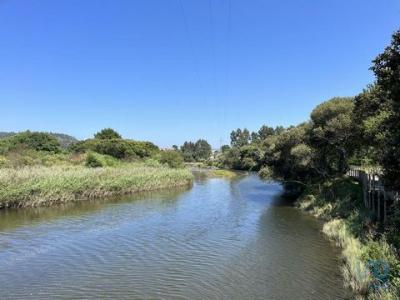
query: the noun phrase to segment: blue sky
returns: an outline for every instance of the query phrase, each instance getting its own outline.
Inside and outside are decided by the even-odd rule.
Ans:
[[[128,138],[152,141],[164,147],[206,137],[214,146],[229,142],[229,132],[238,126],[256,130],[263,124],[276,125],[296,124],[307,119],[312,108],[317,104],[334,96],[355,95],[374,79],[369,67],[373,58],[389,44],[391,34],[400,27],[400,1],[396,0],[207,0],[128,0],[124,1],[72,0],[0,0],[0,100],[1,106],[0,131],[40,130],[66,133],[81,138],[87,138],[103,127],[112,127]]]

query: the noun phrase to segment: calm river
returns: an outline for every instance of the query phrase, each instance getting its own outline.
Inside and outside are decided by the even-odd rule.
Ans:
[[[235,180],[217,179],[197,179],[191,189],[143,194],[131,197],[71,204],[67,206],[48,208],[0,211],[0,299],[342,299],[346,297],[339,268],[339,252],[320,234],[320,226],[313,218],[306,216],[282,202],[279,198],[282,188],[277,184],[263,182],[252,174]]]

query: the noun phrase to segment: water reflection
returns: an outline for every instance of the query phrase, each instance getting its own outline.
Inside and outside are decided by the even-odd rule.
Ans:
[[[187,187],[176,187],[168,190],[143,192],[137,193],[133,195],[129,195],[96,199],[85,201],[64,203],[59,205],[48,207],[42,207],[15,209],[6,209],[0,210],[0,231],[6,231],[21,226],[27,225],[31,226],[43,222],[48,222],[60,218],[71,218],[75,216],[80,216],[84,214],[91,214],[106,208],[107,206],[133,202],[133,201],[142,202],[147,202],[150,198],[155,207],[175,205],[181,195],[190,189]]]
[[[143,194],[132,197],[78,203],[60,207],[8,211],[0,213],[0,287],[0,299],[25,299],[183,299],[339,299],[348,297],[343,289],[337,260],[338,252],[319,234],[320,226],[314,219],[304,216],[290,206],[284,205],[279,198],[282,188],[279,184],[262,182],[254,174],[231,181],[215,178],[197,178],[192,189]]]

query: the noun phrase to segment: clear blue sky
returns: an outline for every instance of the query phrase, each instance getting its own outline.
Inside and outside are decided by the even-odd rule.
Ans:
[[[103,127],[112,127],[128,138],[152,141],[163,147],[205,137],[215,146],[219,146],[221,137],[226,144],[232,129],[243,126],[256,131],[262,124],[277,125],[295,124],[308,119],[311,109],[317,104],[334,96],[354,95],[374,79],[369,69],[372,60],[390,41],[391,34],[400,27],[400,1],[396,0],[187,0],[128,0],[124,1],[72,0],[0,0],[0,100],[1,106],[0,131],[40,130],[66,133],[81,138],[87,138]]]

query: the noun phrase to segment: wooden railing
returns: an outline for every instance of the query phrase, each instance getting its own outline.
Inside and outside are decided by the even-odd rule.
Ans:
[[[367,171],[360,168],[352,167],[347,173],[348,176],[353,178],[359,181],[362,186],[364,203],[365,207],[371,211],[376,217],[377,221],[383,221],[386,225],[388,214],[392,213],[391,212],[391,206],[396,202],[394,201],[399,201],[399,194],[391,191],[386,190],[384,185],[383,180],[381,180],[379,171]]]

